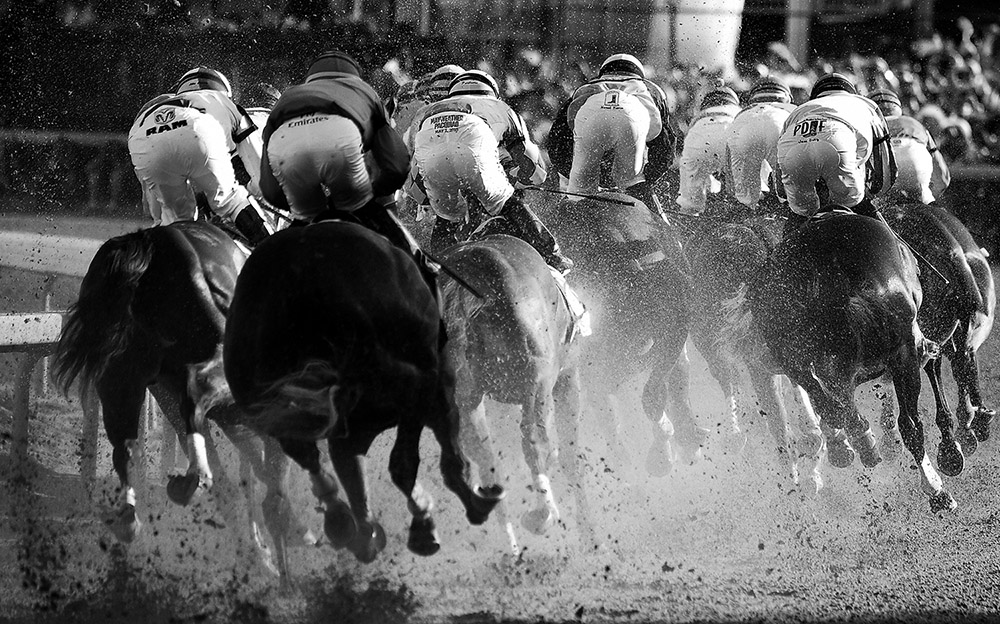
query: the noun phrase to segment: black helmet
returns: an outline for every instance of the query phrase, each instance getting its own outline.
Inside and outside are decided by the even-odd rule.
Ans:
[[[821,77],[814,85],[810,95],[810,99],[814,99],[826,93],[834,91],[841,91],[853,94],[857,94],[857,90],[854,84],[845,75],[838,73],[831,73]]]
[[[599,73],[600,76],[611,74],[631,74],[643,79],[647,76],[643,65],[635,56],[625,53],[619,53],[608,57],[602,64]]]
[[[766,102],[776,102],[791,103],[791,91],[785,83],[772,77],[765,77],[752,87],[748,95],[748,101],[751,103]]]
[[[740,106],[739,98],[735,92],[729,87],[724,85],[721,80],[717,80],[712,87],[703,97],[700,105],[699,110],[704,110],[711,107],[723,106],[727,105]]]
[[[870,94],[869,98],[877,104],[882,110],[884,114],[900,114],[902,107],[901,102],[896,93],[888,89],[878,89]],[[892,106],[900,110],[891,113],[887,112],[887,108],[891,110]]]
[[[347,74],[360,77],[361,69],[357,61],[345,52],[338,50],[333,50],[322,53],[311,62],[306,74],[306,82],[318,79],[335,77],[335,74]]]

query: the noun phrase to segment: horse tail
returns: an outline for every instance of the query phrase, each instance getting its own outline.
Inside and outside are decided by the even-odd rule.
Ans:
[[[255,430],[273,437],[312,441],[327,438],[340,417],[337,407],[337,400],[341,389],[339,372],[328,361],[315,360],[309,362],[300,370],[289,374],[275,381],[261,396],[268,397],[249,408],[250,423]]]
[[[740,283],[734,295],[721,301],[720,305],[723,317],[723,322],[715,341],[718,344],[730,345],[731,347],[745,343],[750,339],[752,330],[752,314],[747,295],[748,286],[746,281]]]
[[[110,359],[124,352],[135,327],[132,306],[136,291],[152,257],[152,245],[147,229],[110,239],[101,246],[95,255],[82,282],[78,299],[67,311],[53,361],[53,378],[66,394],[77,377],[87,384],[94,382],[104,371]]]

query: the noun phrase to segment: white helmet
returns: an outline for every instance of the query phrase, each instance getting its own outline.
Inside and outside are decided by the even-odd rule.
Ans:
[[[478,70],[470,70],[462,73],[452,80],[449,90],[449,96],[471,94],[490,95],[499,99],[500,95],[499,86],[494,78],[485,72]]]
[[[231,98],[232,96],[232,88],[227,78],[219,71],[203,66],[199,66],[188,71],[180,78],[174,90],[178,94],[186,92],[204,89],[208,89],[222,92]]]
[[[646,76],[643,64],[633,55],[624,53],[620,53],[608,57],[602,64],[599,73],[602,76],[606,74],[633,74],[644,80]]]

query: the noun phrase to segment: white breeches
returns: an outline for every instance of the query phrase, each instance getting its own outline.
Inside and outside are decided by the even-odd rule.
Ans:
[[[777,150],[782,179],[790,209],[797,214],[807,216],[815,214],[820,209],[820,201],[816,189],[816,181],[823,180],[829,189],[829,203],[851,208],[864,199],[866,187],[866,173],[865,164],[869,155],[859,157],[857,139],[853,130],[847,126],[829,119],[807,118],[785,131],[779,140]]]
[[[934,196],[930,188],[933,171],[933,157],[924,145],[908,137],[891,138],[891,146],[897,166],[897,177],[894,184],[894,189],[905,192],[908,196],[925,204],[929,204],[934,201]]]
[[[602,161],[609,155],[611,162],[611,181],[619,188],[627,188],[645,180],[643,170],[646,160],[646,141],[650,123],[649,111],[634,95],[617,91],[607,91],[591,96],[578,110],[573,124],[574,152],[568,188],[569,192],[586,193],[596,192],[599,188]]]

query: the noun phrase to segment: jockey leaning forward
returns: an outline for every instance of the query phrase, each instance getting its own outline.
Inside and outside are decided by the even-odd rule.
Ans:
[[[882,113],[874,102],[858,94],[854,85],[844,75],[833,73],[822,77],[814,84],[809,101],[799,106],[787,119],[778,144],[778,161],[782,182],[791,210],[785,230],[793,230],[819,211],[821,204],[817,183],[822,184],[828,193],[827,203],[849,208],[860,214],[877,216],[870,197],[886,195],[895,180],[896,167],[889,141],[889,131]]]
[[[499,99],[499,89],[494,79],[484,72],[473,70],[459,75],[451,84],[448,97],[423,109],[413,123],[413,167],[406,191],[419,204],[428,201],[436,217],[431,246],[434,251],[447,247],[457,242],[457,233],[469,212],[468,199],[475,198],[488,215],[502,217],[501,225],[536,249],[548,264],[561,273],[568,272],[574,264],[562,254],[554,237],[524,202],[522,188],[544,182],[547,173],[538,148],[532,140],[521,116]],[[516,179],[517,189],[508,178],[508,173]]]
[[[290,87],[283,92],[271,111],[263,133],[264,150],[260,178],[263,197],[277,208],[290,211],[293,217],[303,224],[329,218],[355,220],[386,237],[390,242],[413,255],[432,291],[436,293],[436,273],[393,213],[393,193],[402,186],[409,170],[409,157],[401,138],[389,123],[385,108],[375,90],[360,77],[362,69],[353,58],[341,51],[327,51],[318,56],[309,66],[304,83]]]
[[[748,95],[748,105],[734,117],[729,127],[727,147],[728,178],[732,185],[732,192],[740,203],[753,209],[761,202],[762,196],[776,208],[779,202],[777,186],[781,183],[774,174],[777,168],[777,143],[786,119],[795,108],[789,88],[782,82],[773,78],[764,78],[752,87]]]
[[[903,115],[902,107],[899,98],[892,90],[880,89],[870,94],[870,98],[878,105],[884,116],[889,130],[891,148],[898,168],[897,178],[893,190],[927,205],[939,198],[950,184],[950,171],[932,136],[921,122],[912,117]]]
[[[726,184],[728,189],[729,182],[724,180],[726,169],[726,148],[730,125],[740,109],[738,97],[734,91],[720,82],[703,96],[699,109],[685,137],[679,164],[680,171],[678,204],[684,212],[697,214],[704,210],[713,181]]]
[[[462,67],[452,64],[447,64],[411,82],[401,86],[393,100],[393,109],[390,121],[400,135],[407,141],[407,135],[413,121],[423,107],[441,100],[448,96],[450,85],[453,79],[465,71]]]
[[[143,203],[156,225],[197,219],[198,213],[195,191],[204,193],[212,211],[223,220],[231,221],[239,232],[254,246],[273,232],[262,218],[245,187],[236,182],[232,158],[237,155],[248,171],[257,171],[261,153],[246,139],[256,129],[250,118],[232,99],[232,90],[226,77],[214,69],[199,66],[185,73],[176,85],[174,93],[157,96],[142,107],[129,132],[128,145],[135,172],[143,188]]]
[[[673,164],[676,139],[669,125],[666,98],[659,86],[647,79],[643,64],[630,54],[616,54],[607,58],[602,65],[598,76],[578,88],[556,116],[549,134],[548,151],[554,168],[569,179],[568,192],[593,193],[600,187],[616,187],[644,202],[650,210],[659,214],[659,206],[652,192],[652,185]]]

